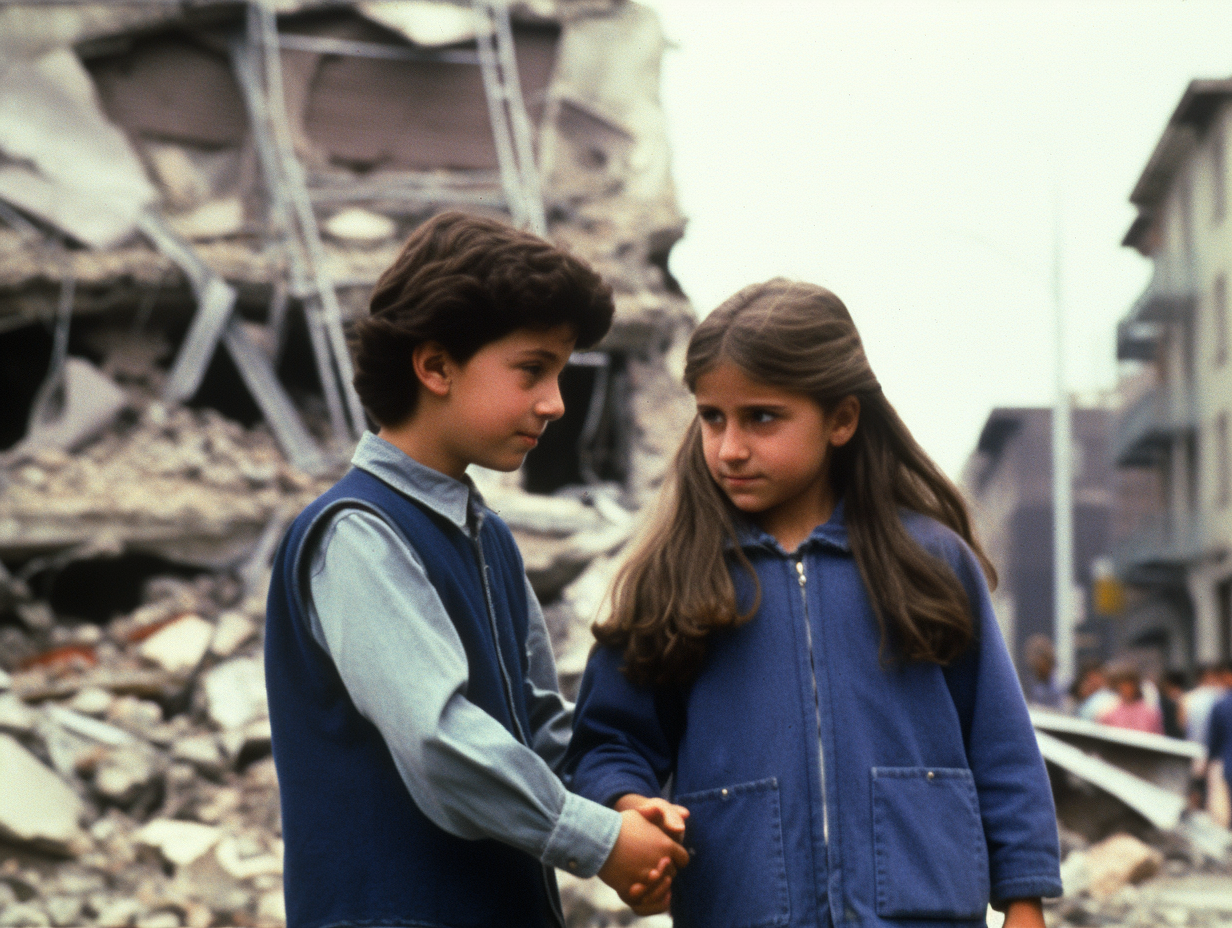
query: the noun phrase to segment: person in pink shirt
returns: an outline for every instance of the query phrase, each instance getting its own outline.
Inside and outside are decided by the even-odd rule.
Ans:
[[[1159,708],[1150,704],[1143,696],[1140,672],[1133,665],[1121,665],[1108,672],[1109,681],[1119,697],[1117,703],[1099,717],[1099,721],[1107,725],[1163,735],[1163,719]]]

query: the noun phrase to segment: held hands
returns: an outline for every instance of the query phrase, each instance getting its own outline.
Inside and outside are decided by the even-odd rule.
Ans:
[[[652,799],[630,794],[617,801],[614,808],[622,814],[622,827],[616,843],[598,876],[615,889],[622,899],[639,917],[666,911],[670,902],[670,891],[672,879],[677,869],[688,864],[688,854],[679,842],[683,837],[687,810],[658,798]]]

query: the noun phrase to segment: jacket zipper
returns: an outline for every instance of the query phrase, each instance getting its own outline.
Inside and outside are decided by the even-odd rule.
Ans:
[[[489,582],[487,565],[483,554],[481,538],[476,537],[473,541],[480,571],[484,594],[485,604],[507,703],[516,734],[520,741],[529,747],[530,743],[527,733],[523,731],[516,709],[509,672],[504,660],[499,638],[499,634]],[[541,863],[540,868],[543,886],[556,928],[566,928],[560,899],[549,867]]]
[[[814,703],[815,717],[817,727],[820,780],[823,820],[823,842],[828,845],[829,839],[827,790],[826,785],[825,756],[822,734],[822,726],[813,639],[808,609],[806,585],[807,581],[802,555],[796,560],[795,564],[802,602]]]

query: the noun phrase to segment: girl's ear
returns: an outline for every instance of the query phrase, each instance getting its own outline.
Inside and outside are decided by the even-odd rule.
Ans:
[[[830,423],[829,444],[833,447],[840,447],[849,442],[856,432],[859,423],[860,405],[858,398],[853,395],[848,395],[837,403],[830,416]]]
[[[417,378],[424,388],[433,395],[442,398],[448,396],[451,386],[451,376],[454,362],[442,344],[429,341],[417,344],[412,353],[412,365]]]

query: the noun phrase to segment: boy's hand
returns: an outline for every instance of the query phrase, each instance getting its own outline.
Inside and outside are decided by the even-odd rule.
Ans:
[[[685,820],[689,815],[688,809],[682,806],[670,803],[661,798],[650,798],[634,794],[626,794],[613,804],[616,811],[623,812],[631,809],[640,813],[650,822],[656,825],[677,842],[683,842],[685,830]]]
[[[1017,899],[1009,902],[1005,911],[1006,916],[1003,928],[1045,928],[1041,901],[1037,899]]]
[[[676,869],[688,864],[688,855],[684,848],[635,809],[621,811],[622,827],[614,847],[597,876],[613,888],[638,916],[658,913],[666,910],[670,902],[670,883]]]

